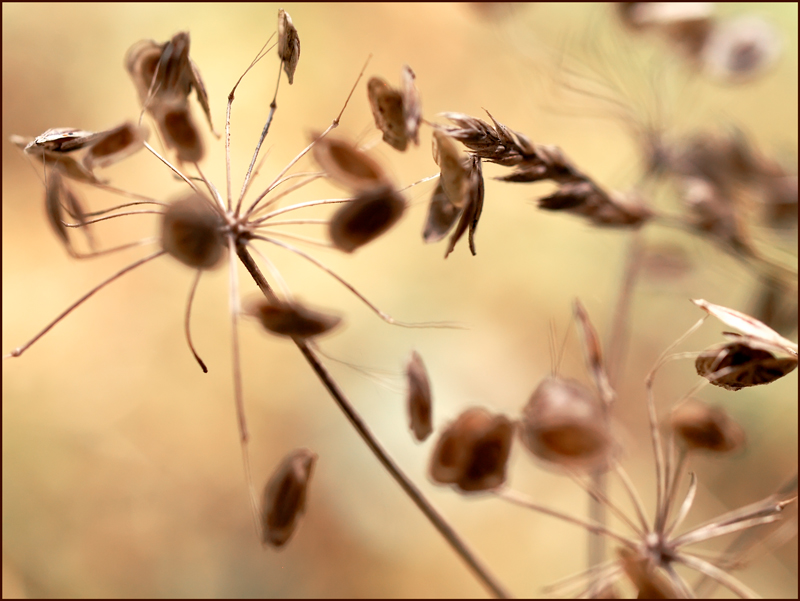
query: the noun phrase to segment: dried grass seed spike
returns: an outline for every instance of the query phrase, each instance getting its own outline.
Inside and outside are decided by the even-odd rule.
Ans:
[[[439,130],[433,130],[433,154],[441,173],[440,177],[445,193],[452,204],[460,209],[466,205],[467,199],[467,183],[469,172],[465,159],[453,140],[451,136]]]
[[[431,458],[430,475],[433,481],[442,484],[453,484],[461,492],[474,492],[491,490],[500,487],[505,481],[505,473],[512,442],[514,427],[512,422],[503,415],[491,415],[485,408],[473,407],[462,413],[455,422],[451,423],[440,436]]]
[[[430,383],[425,367],[420,355],[414,350],[406,366],[406,377],[408,385],[407,402],[410,426],[416,440],[420,442],[426,440],[433,431],[432,420],[432,397]]]
[[[222,219],[205,198],[193,193],[170,204],[163,216],[161,240],[163,249],[169,254],[184,264],[194,268],[210,269],[218,265],[226,252],[226,241],[224,236]]]
[[[461,213],[461,209],[455,206],[449,199],[445,192],[441,179],[437,183],[437,184],[430,202],[425,227],[423,233],[423,240],[427,243],[436,242],[442,239],[453,226]]]
[[[100,133],[98,138],[90,147],[83,162],[87,169],[91,170],[97,167],[104,168],[133,154],[144,147],[144,142],[148,135],[147,128],[138,126],[132,122],[127,122],[119,126]]]
[[[670,418],[670,426],[677,438],[683,446],[690,450],[702,450],[717,453],[728,453],[742,448],[745,443],[745,432],[722,408],[709,406],[699,401],[692,399],[675,409]]]
[[[341,321],[340,317],[312,310],[297,302],[273,302],[261,297],[252,303],[249,312],[252,316],[256,317],[264,328],[273,334],[295,338],[303,340],[321,335],[334,329]]]
[[[349,190],[360,192],[391,185],[390,180],[381,166],[373,159],[365,153],[343,139],[332,136],[321,138],[316,134],[312,137],[317,141],[312,150],[314,158],[320,166],[333,181]]]
[[[367,190],[361,193],[353,200],[347,203],[336,212],[329,223],[329,232],[332,242],[338,249],[349,253],[370,242],[389,230],[403,216],[406,206],[406,201],[400,194],[387,185],[378,188]]]
[[[295,71],[299,60],[300,50],[300,43],[298,33],[288,13],[283,9],[279,9],[278,14],[278,55],[282,62],[289,84],[292,84]]]
[[[408,65],[404,65],[401,76],[404,114],[405,120],[405,133],[408,140],[413,141],[415,145],[419,145],[419,129],[422,118],[420,97],[415,82],[416,75]]]
[[[557,377],[548,377],[539,384],[524,408],[521,420],[521,435],[523,443],[533,455],[556,467],[588,471],[608,467],[614,445],[604,405],[592,392],[576,381]]]
[[[749,80],[760,75],[775,63],[781,52],[781,44],[774,28],[763,19],[755,16],[747,15],[716,22],[702,48],[700,59],[704,70],[711,76],[727,82],[740,82]]]
[[[728,390],[737,391],[743,388],[770,383],[788,374],[797,367],[797,357],[777,358],[770,352],[751,344],[743,337],[741,342],[732,342],[706,349],[696,358],[695,365],[698,374],[708,379],[710,383]]]
[[[402,94],[390,86],[382,79],[378,77],[371,77],[367,85],[368,97],[376,127],[383,132],[383,140],[391,146],[401,152],[405,151],[408,143],[404,107],[404,99]]]
[[[287,455],[278,467],[264,488],[261,512],[261,519],[263,543],[279,549],[289,540],[297,527],[300,516],[304,513],[309,482],[318,456],[307,448],[300,448]]]

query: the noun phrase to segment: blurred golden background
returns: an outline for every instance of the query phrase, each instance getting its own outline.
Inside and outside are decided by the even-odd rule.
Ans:
[[[287,549],[263,551],[254,532],[246,494],[234,411],[227,273],[224,268],[202,277],[192,317],[194,343],[211,371],[201,374],[183,338],[183,315],[193,273],[172,260],[161,259],[126,276],[76,310],[19,358],[3,362],[3,596],[77,597],[477,597],[486,593],[355,435],[291,343],[263,335],[249,320],[241,323],[244,387],[254,475],[259,488],[287,452],[303,445],[319,453],[304,519]],[[502,123],[539,143],[559,145],[580,168],[611,189],[635,184],[637,147],[620,122],[602,113],[590,98],[575,98],[569,111],[554,111],[560,101],[541,84],[553,70],[541,61],[542,48],[568,49],[585,34],[625,36],[608,5],[519,5],[510,16],[464,4],[3,4],[3,354],[25,342],[85,291],[145,252],[135,250],[83,262],[68,258],[43,217],[43,184],[8,135],[35,136],[54,126],[102,131],[139,115],[138,99],[122,63],[128,47],[144,37],[163,42],[182,29],[191,32],[191,55],[205,80],[216,130],[223,131],[227,93],[275,28],[279,5],[289,11],[302,41],[294,86],[282,82],[259,183],[272,177],[338,114],[368,55],[373,56],[344,114],[339,132],[363,143],[375,142],[374,154],[404,185],[438,172],[430,152],[430,128],[423,128],[420,146],[401,155],[378,140],[365,93],[365,80],[375,74],[398,86],[402,64],[413,67],[427,120],[446,110],[485,118],[484,108]],[[458,321],[467,330],[407,329],[387,325],[328,275],[274,247],[264,247],[300,300],[341,313],[346,325],[320,343],[326,354],[371,370],[373,377],[329,361],[331,371],[389,451],[515,596],[537,596],[543,585],[585,568],[586,534],[574,527],[482,495],[467,499],[427,481],[427,463],[435,438],[416,446],[407,428],[402,370],[412,349],[420,351],[432,381],[437,429],[474,404],[515,417],[551,366],[548,338],[551,319],[561,337],[567,329],[574,297],[581,298],[602,337],[609,332],[629,238],[626,232],[593,229],[578,218],[536,211],[533,200],[552,191],[548,184],[520,185],[493,181],[503,169],[485,164],[486,200],[472,258],[464,241],[443,261],[446,243],[423,245],[420,238],[433,182],[409,189],[410,209],[396,228],[350,257],[326,249],[311,251],[382,309],[402,321]],[[693,261],[694,271],[677,281],[640,281],[627,325],[632,333],[616,412],[626,434],[627,466],[650,508],[655,494],[642,379],[663,349],[701,316],[690,297],[747,310],[756,281],[739,263],[695,238],[654,229],[645,236],[681,244]],[[748,432],[749,448],[732,459],[696,463],[700,487],[690,524],[771,494],[797,469],[797,375],[793,374],[774,384],[735,393],[705,389],[702,398],[723,404]],[[772,20],[784,43],[783,58],[765,77],[742,86],[696,84],[701,103],[685,101],[673,111],[674,127],[736,124],[769,152],[797,157],[797,4],[720,5],[720,15],[756,12]],[[242,81],[233,104],[231,128],[234,191],[239,188],[271,101],[279,62],[272,52]],[[542,470],[516,444],[509,468],[509,482],[550,507],[585,516],[587,496],[568,480]],[[797,538],[742,570],[740,578],[765,597],[795,597],[797,586]],[[155,158],[142,152],[102,173],[118,186],[166,200],[183,190]],[[150,215],[97,224],[96,235],[105,246],[155,235],[158,223]],[[666,367],[656,388],[663,412],[698,379],[689,361]],[[221,189],[225,178],[223,143],[208,136],[204,171]],[[575,332],[568,341],[559,371],[588,382]],[[719,340],[721,324],[708,322],[682,349],[699,350]],[[321,182],[300,190],[293,200],[334,197],[341,192]],[[82,186],[79,192],[91,208],[111,206],[110,194]],[[647,98],[647,80],[622,65],[619,71]],[[243,299],[257,291],[240,273]]]

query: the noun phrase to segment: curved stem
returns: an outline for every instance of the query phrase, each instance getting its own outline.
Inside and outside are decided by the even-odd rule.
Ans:
[[[383,448],[333,379],[314,352],[305,341],[294,339],[295,343],[328,392],[364,441],[379,461],[455,551],[465,562],[485,587],[497,598],[510,598],[509,594],[467,546],[466,544],[405,474]],[[236,250],[240,259],[264,295],[270,300],[277,300],[274,293],[247,249],[240,245]]]

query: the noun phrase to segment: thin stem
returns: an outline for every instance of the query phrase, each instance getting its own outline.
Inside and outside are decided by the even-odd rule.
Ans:
[[[194,357],[202,369],[203,373],[208,373],[207,367],[198,354],[191,339],[190,324],[190,317],[193,300],[200,278],[202,274],[202,270],[198,270],[195,278],[192,284],[188,298],[184,324],[185,328],[185,334],[188,345]]]
[[[498,598],[510,598],[509,594],[467,546],[454,530],[430,503],[382,447],[322,364],[314,352],[305,341],[294,339],[295,343],[328,392],[378,460],[440,533],[489,591]],[[276,300],[274,293],[253,259],[245,247],[239,246],[236,253],[266,298],[271,301]]]

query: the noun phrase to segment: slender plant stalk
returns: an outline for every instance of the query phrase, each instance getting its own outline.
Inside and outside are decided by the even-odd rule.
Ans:
[[[372,452],[405,492],[435,527],[481,582],[495,597],[504,599],[512,597],[483,564],[438,511],[430,503],[383,448],[323,365],[313,350],[303,340],[293,339],[296,345],[331,396]],[[247,249],[240,245],[236,250],[240,259],[264,295],[271,301],[276,300],[276,296]]]

